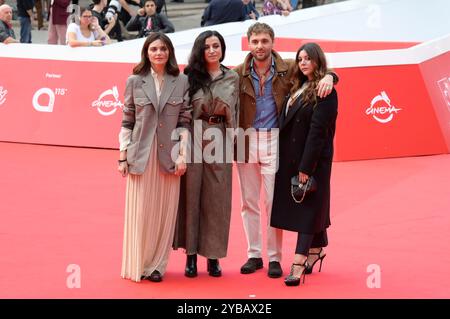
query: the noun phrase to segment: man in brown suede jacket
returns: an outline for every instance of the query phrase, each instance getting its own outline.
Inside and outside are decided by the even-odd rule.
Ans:
[[[274,31],[268,24],[256,22],[248,30],[247,35],[249,43],[250,52],[245,59],[244,63],[234,68],[240,78],[240,90],[239,127],[243,130],[238,133],[235,155],[240,182],[242,203],[242,217],[248,245],[248,260],[241,268],[241,274],[250,274],[263,267],[262,250],[261,212],[259,208],[261,181],[263,185],[267,218],[269,226],[277,162],[278,118],[286,98],[289,94],[293,83],[293,73],[296,62],[292,59],[284,59],[273,49],[274,39]],[[269,261],[268,277],[277,278],[282,276],[282,269],[280,264],[282,247],[282,231],[278,229],[267,226],[267,250]],[[319,90],[318,95],[322,97],[328,95],[332,91],[335,74],[330,72],[319,83]]]

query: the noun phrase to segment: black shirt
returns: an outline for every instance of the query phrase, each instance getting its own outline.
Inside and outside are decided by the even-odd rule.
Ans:
[[[30,17],[27,11],[28,10],[32,10],[34,6],[34,0],[17,0],[17,6],[18,16],[21,17]]]

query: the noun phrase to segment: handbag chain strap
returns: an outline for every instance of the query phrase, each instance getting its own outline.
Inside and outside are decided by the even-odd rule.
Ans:
[[[311,182],[311,178],[309,178],[306,183],[305,188],[305,190],[303,192],[302,198],[299,200],[296,199],[293,193],[294,193],[294,187],[295,186],[291,185],[291,195],[293,199],[296,203],[301,203],[304,199],[306,194],[306,190],[310,187]]]

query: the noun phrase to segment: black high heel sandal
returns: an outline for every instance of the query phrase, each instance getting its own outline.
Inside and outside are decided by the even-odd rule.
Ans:
[[[317,253],[310,253],[310,255],[316,255],[319,257],[313,263],[306,268],[305,274],[310,274],[313,272],[313,268],[316,263],[320,260],[319,272],[321,272],[322,264],[323,260],[326,256],[326,254],[325,254],[321,256],[319,255],[321,254],[323,249],[321,248],[319,252]]]
[[[305,261],[303,264],[293,263],[291,266],[291,270],[289,276],[286,277],[284,281],[287,286],[297,286],[299,285],[302,278],[303,276],[303,283],[304,285],[306,274],[305,276],[305,272],[307,268],[309,265],[306,260]],[[296,277],[292,274],[294,274],[294,268],[295,266],[304,267],[303,271],[300,273],[300,277]]]

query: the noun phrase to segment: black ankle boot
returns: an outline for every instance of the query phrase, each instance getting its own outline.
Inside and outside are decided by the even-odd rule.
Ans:
[[[209,259],[208,257],[207,264],[207,270],[210,276],[216,277],[220,277],[221,275],[221,267],[220,267],[218,259]]]
[[[187,255],[185,272],[185,276],[188,277],[196,277],[197,275],[197,255],[195,254],[191,255]]]

